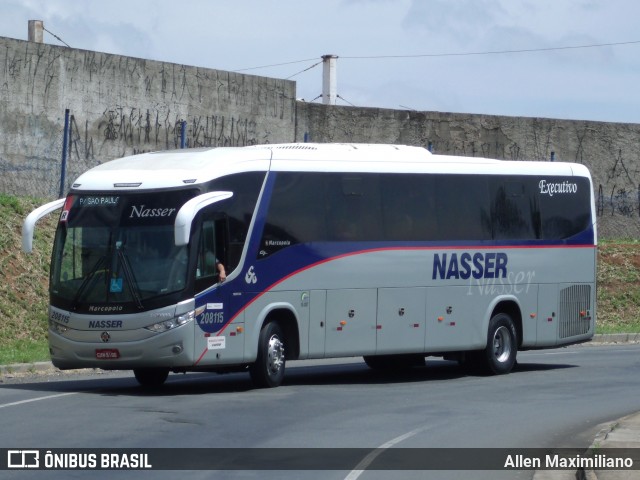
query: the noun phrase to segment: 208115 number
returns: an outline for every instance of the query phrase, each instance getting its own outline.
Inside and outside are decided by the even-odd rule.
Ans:
[[[204,312],[199,320],[199,324],[220,324],[224,323],[224,312]]]

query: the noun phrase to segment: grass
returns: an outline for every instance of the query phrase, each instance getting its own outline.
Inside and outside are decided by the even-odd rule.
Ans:
[[[57,213],[52,214],[38,222],[34,239],[33,253],[28,255],[21,251],[21,236],[22,222],[28,213],[44,202],[44,200],[24,197],[14,197],[0,194],[0,364],[27,363],[48,360],[47,330],[48,280],[50,254],[57,217]]]
[[[626,239],[617,241],[606,240],[601,242],[599,248],[598,271],[597,333],[640,333],[640,241]]]
[[[21,363],[32,363],[49,359],[49,353],[46,339],[44,340],[19,339],[10,342],[0,350],[0,365],[5,365]]]
[[[33,254],[24,254],[21,250],[21,231],[22,223],[27,214],[46,201],[38,199],[0,195],[0,366],[15,363],[29,363],[48,360],[47,331],[48,280],[50,253],[52,249],[54,231],[58,216],[57,211],[40,220],[36,228]],[[640,241],[636,239],[607,240],[600,240],[598,265],[597,310],[597,333],[640,333]]]

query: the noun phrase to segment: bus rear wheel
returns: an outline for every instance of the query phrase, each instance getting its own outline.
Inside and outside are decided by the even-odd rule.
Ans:
[[[169,369],[163,368],[141,368],[139,369],[133,369],[134,375],[139,384],[144,387],[158,387],[162,385],[166,380],[169,373]]]
[[[259,337],[257,360],[249,368],[251,378],[255,386],[262,388],[268,387],[268,388],[280,386],[284,378],[286,360],[284,338],[281,327],[275,322],[270,322],[262,327]]]
[[[517,351],[517,337],[515,327],[513,321],[509,315],[505,313],[499,313],[490,320],[487,339],[487,346],[480,354],[481,365],[482,369],[485,373],[496,375],[509,373],[512,369],[516,361]]]

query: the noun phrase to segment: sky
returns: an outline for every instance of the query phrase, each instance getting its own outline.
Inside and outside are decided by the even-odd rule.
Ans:
[[[170,0],[0,0],[0,36],[27,40],[28,20],[44,20],[44,43],[63,45],[55,36],[74,48],[297,81],[295,94],[299,100],[322,102],[322,55],[337,55],[337,104],[398,109],[636,123],[640,123],[640,2],[633,0]]]

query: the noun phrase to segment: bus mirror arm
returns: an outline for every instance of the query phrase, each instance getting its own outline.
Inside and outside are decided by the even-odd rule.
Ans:
[[[34,231],[36,222],[46,215],[57,209],[61,208],[65,204],[65,197],[43,205],[32,211],[25,219],[23,223],[22,234],[22,248],[25,253],[32,253]]]
[[[191,231],[191,225],[198,212],[204,208],[212,204],[229,198],[233,196],[233,192],[223,191],[219,191],[202,194],[188,201],[181,207],[176,216],[174,232],[175,236],[175,246],[183,246],[188,244]]]

